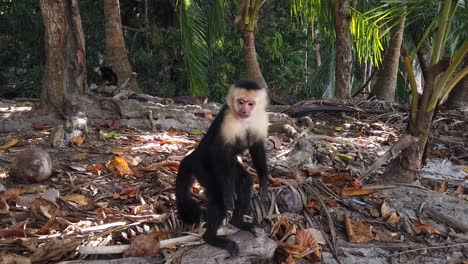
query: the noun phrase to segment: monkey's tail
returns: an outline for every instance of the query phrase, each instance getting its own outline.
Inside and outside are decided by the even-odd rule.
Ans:
[[[201,212],[200,207],[196,201],[192,197],[191,191],[190,189],[193,182],[193,178],[189,167],[191,162],[191,154],[181,161],[177,175],[176,180],[176,203],[179,217],[183,220],[182,221],[188,224],[199,223],[200,219]]]

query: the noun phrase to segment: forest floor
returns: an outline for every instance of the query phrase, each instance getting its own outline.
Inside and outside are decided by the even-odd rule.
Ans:
[[[353,114],[315,113],[310,116],[313,122],[302,135],[312,139],[316,155],[312,156],[314,167],[295,168],[294,177],[282,177],[276,173],[269,183],[274,213],[264,225],[267,235],[279,244],[271,263],[306,263],[321,258],[322,263],[468,263],[468,111],[442,110],[435,120],[428,151],[428,162],[421,174],[420,182],[413,184],[376,184],[372,179],[383,170],[375,172],[365,179],[360,179],[360,173],[368,167],[396,141],[405,125],[405,113],[396,111],[390,115],[367,113]],[[89,125],[89,132],[86,138],[76,138],[69,146],[51,147],[47,137],[55,124],[30,119],[31,104],[0,100],[0,122],[13,119],[19,122],[32,122],[30,131],[0,133],[0,263],[54,263],[66,260],[120,259],[124,249],[106,246],[136,244],[142,251],[126,250],[124,256],[160,255],[157,259],[175,259],[174,254],[182,248],[167,241],[180,235],[180,224],[175,215],[175,178],[180,160],[196,145],[203,135],[200,131],[183,132],[175,130],[153,132],[122,126],[112,122]],[[47,151],[52,159],[53,174],[49,179],[41,183],[17,184],[8,175],[12,166],[27,166],[23,164],[14,165],[16,154],[36,146]],[[299,210],[286,199],[286,205],[278,205],[276,190],[303,184],[304,180],[321,190],[314,197],[301,195]],[[276,163],[286,159],[299,140],[271,134],[276,145],[269,153],[271,172]],[[77,248],[86,247],[103,248],[103,255],[78,253]],[[196,198],[204,203],[203,190],[196,184],[193,188]],[[251,167],[247,156],[246,166]],[[140,241],[134,237],[148,238]]]

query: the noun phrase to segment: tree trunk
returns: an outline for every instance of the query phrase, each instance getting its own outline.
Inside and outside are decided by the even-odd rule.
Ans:
[[[316,64],[316,68],[320,67],[322,63],[321,54],[321,46],[319,40],[318,42],[318,38],[319,30],[318,29],[314,31],[315,37],[314,35],[315,43],[315,48]]]
[[[243,34],[244,46],[244,58],[246,67],[247,77],[249,79],[255,80],[259,85],[261,87],[267,87],[267,84],[262,74],[257,58],[256,50],[255,45],[255,40],[254,31],[244,30]]]
[[[128,53],[126,49],[123,35],[119,2],[118,0],[104,0],[105,30],[105,54],[106,58],[105,60],[107,65],[111,65],[119,80],[119,86],[129,78],[130,78],[132,73],[132,69],[127,56]],[[137,90],[137,83],[135,78],[132,78],[130,82],[127,84],[127,88],[133,90]]]
[[[40,0],[40,7],[45,29],[45,44],[46,62],[43,80],[43,85],[41,95],[41,110],[45,113],[49,113],[53,111],[58,112],[65,106],[64,102],[72,102],[76,100],[79,94],[83,94],[88,88],[86,82],[87,77],[86,68],[86,63],[85,42],[77,0]]]
[[[459,108],[468,106],[468,76],[465,76],[456,86],[451,92],[445,105],[450,108]],[[468,66],[468,56],[465,56],[463,63],[460,68],[462,69]]]
[[[336,42],[336,61],[335,76],[336,80],[335,89],[336,98],[351,98],[351,73],[352,65],[351,42],[349,29],[350,23],[350,16],[348,12],[348,0],[335,0],[335,20]]]
[[[405,22],[405,17],[401,17],[399,24],[392,29],[391,38],[388,48],[385,55],[383,63],[383,67],[379,74],[377,79],[376,84],[373,88],[373,94],[379,99],[390,102],[395,102],[395,95],[398,73],[400,53],[401,46],[403,38],[403,34]]]
[[[442,69],[438,71],[433,70],[431,71],[427,69],[428,65],[428,59],[430,56],[432,50],[429,45],[423,45],[424,49],[421,49],[418,55],[419,61],[425,77],[424,80],[423,93],[420,98],[417,113],[413,124],[413,117],[408,117],[408,122],[407,133],[419,138],[419,141],[402,151],[400,155],[389,163],[383,176],[386,182],[413,182],[418,179],[420,171],[424,165],[425,161],[425,154],[427,147],[428,141],[435,112],[435,110],[428,112],[426,110],[429,103],[429,100],[434,90],[437,77],[442,71]]]

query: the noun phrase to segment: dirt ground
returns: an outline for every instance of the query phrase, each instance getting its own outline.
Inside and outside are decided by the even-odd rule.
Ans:
[[[302,140],[279,133],[270,134],[271,138],[276,144],[268,153],[272,175],[270,180],[271,206],[273,213],[263,225],[269,237],[279,244],[271,263],[295,263],[285,259],[293,255],[296,263],[312,262],[310,250],[321,248],[321,263],[468,263],[468,110],[442,110],[435,121],[428,150],[428,162],[421,174],[421,182],[409,185],[376,185],[371,179],[382,170],[375,172],[362,183],[358,175],[393,144],[405,127],[405,113],[398,111],[384,113],[315,113],[310,115],[313,124],[303,128]],[[108,246],[134,243],[132,237],[151,233],[153,241],[181,236],[181,225],[175,214],[174,184],[179,162],[197,143],[203,135],[197,130],[186,132],[173,129],[153,132],[149,130],[119,125],[114,121],[95,123],[88,119],[89,134],[62,147],[51,147],[49,139],[50,132],[59,123],[54,119],[31,117],[34,106],[30,103],[0,101],[0,259],[28,260],[34,263],[53,263],[61,261],[82,259],[95,260],[106,258],[119,259],[122,254],[83,255],[76,252],[78,246]],[[8,176],[17,155],[33,146],[48,151],[52,161],[52,176],[42,183],[17,183]],[[296,239],[287,230],[297,230],[301,228],[315,228],[325,236],[325,241],[306,244]],[[280,190],[296,187],[301,198],[296,211],[293,199],[285,198],[285,204],[281,205]],[[282,163],[290,163],[296,149],[298,155],[305,158],[300,167],[288,168],[289,176],[284,176],[279,168]],[[179,246],[169,246],[152,252],[166,258],[178,252]],[[1,122],[18,123],[18,131],[3,131]],[[308,195],[302,186],[305,181],[318,189],[318,194]],[[194,186],[195,197],[204,203],[203,190],[198,186]],[[299,149],[306,140],[313,150]],[[245,165],[251,170],[250,157],[244,157]],[[253,204],[254,217],[259,217],[258,208]]]

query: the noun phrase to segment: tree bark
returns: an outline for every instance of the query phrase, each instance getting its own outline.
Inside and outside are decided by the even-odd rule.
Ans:
[[[46,63],[44,73],[40,107],[44,113],[49,113],[53,111],[58,112],[70,102],[75,101],[79,94],[83,94],[88,88],[86,82],[87,77],[86,68],[86,61],[85,42],[77,0],[40,0],[41,13],[45,27],[45,43]]]
[[[445,105],[450,108],[457,108],[464,107],[468,106],[468,76],[465,76],[455,87],[451,92],[449,96]],[[465,56],[463,63],[460,68],[462,69],[468,66],[468,56]]]
[[[336,55],[335,78],[336,79],[335,86],[335,93],[337,98],[351,98],[351,73],[352,65],[351,42],[349,29],[350,23],[350,16],[348,12],[348,0],[335,0],[335,21],[336,43]]]
[[[254,31],[244,30],[243,34],[244,46],[244,57],[246,68],[247,78],[254,80],[260,85],[258,86],[267,88],[267,84],[262,74],[257,58],[256,50],[255,45],[255,40]]]
[[[132,69],[127,56],[128,53],[125,45],[120,14],[120,6],[118,0],[104,0],[105,30],[105,57],[106,64],[111,66],[118,77],[120,85],[130,78],[132,73]],[[136,79],[132,78],[130,82],[127,84],[127,88],[133,90],[137,90],[137,84]]]
[[[404,27],[405,23],[405,17],[401,17],[399,24],[392,29],[391,38],[387,51],[385,55],[383,63],[383,67],[378,76],[377,80],[373,89],[373,94],[378,99],[390,102],[395,102],[395,94],[397,82],[399,64],[401,44],[402,44]]]

